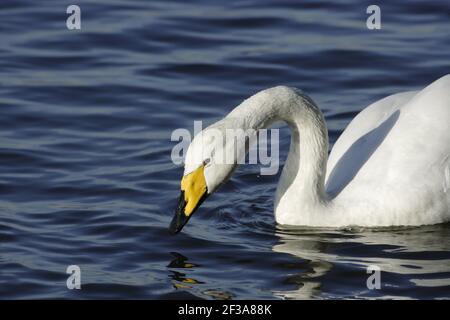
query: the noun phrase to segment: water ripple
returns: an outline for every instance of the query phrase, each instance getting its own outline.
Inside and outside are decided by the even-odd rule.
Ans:
[[[251,93],[280,84],[296,86],[308,92],[324,111],[332,144],[361,107],[392,92],[416,89],[450,71],[450,63],[446,48],[450,45],[448,23],[450,8],[442,1],[411,1],[408,5],[382,4],[384,27],[380,32],[369,32],[365,27],[365,6],[356,6],[350,1],[242,1],[229,3],[199,0],[188,3],[181,1],[82,1],[82,31],[70,31],[65,28],[65,8],[50,1],[0,1],[0,28],[2,35],[0,71],[0,299],[32,298],[91,299],[99,298],[208,299],[410,298],[415,299],[448,298],[450,273],[450,225],[374,230],[361,228],[331,229],[289,228],[275,225],[272,206],[278,176],[259,176],[258,166],[242,166],[220,191],[209,198],[182,233],[172,238],[166,230],[176,205],[182,168],[171,163],[171,132],[178,127],[193,130],[193,119],[210,123],[220,118]],[[382,267],[383,290],[367,290],[367,267],[374,264]],[[68,290],[66,268],[74,263],[82,268],[82,290]],[[281,156],[284,161],[289,143],[288,130],[282,127]]]

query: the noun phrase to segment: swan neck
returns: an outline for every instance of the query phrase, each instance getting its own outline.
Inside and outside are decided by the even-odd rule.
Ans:
[[[325,202],[326,198],[324,186],[328,153],[328,133],[324,118],[320,110],[312,99],[298,89],[285,87],[276,87],[261,92],[243,102],[249,106],[247,116],[242,117],[247,128],[259,129],[266,128],[276,121],[283,121],[287,123],[291,131],[291,141],[288,156],[283,169],[277,189],[277,195],[275,201],[275,207],[281,198],[290,195],[300,200],[295,201],[307,206]]]
[[[325,183],[326,167],[328,155],[328,136],[326,124],[322,114],[320,110],[310,98],[302,95],[300,99],[296,100],[290,118],[285,120],[289,125],[291,132],[291,141],[288,156],[279,182],[278,191],[283,195],[291,191],[294,196],[300,198],[300,203],[308,207],[322,203],[326,201],[325,188]]]

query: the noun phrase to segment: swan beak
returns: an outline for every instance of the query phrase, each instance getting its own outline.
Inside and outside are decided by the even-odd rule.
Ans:
[[[192,215],[205,199],[208,195],[206,181],[204,175],[204,165],[203,165],[184,177],[181,182],[181,193],[175,215],[170,224],[169,231],[171,234],[175,234],[181,231]]]

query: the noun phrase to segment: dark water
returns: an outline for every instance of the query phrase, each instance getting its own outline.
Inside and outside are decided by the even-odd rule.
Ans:
[[[409,1],[403,4],[381,3],[383,29],[372,32],[365,27],[366,9],[371,2],[337,1],[189,1],[63,1],[1,0],[0,11],[0,299],[37,298],[204,298],[208,299],[289,298],[450,298],[450,225],[391,230],[329,230],[287,229],[275,225],[271,204],[278,176],[259,176],[259,166],[242,166],[227,185],[205,203],[181,234],[173,238],[166,232],[176,204],[182,168],[171,163],[171,134],[175,128],[193,128],[193,120],[217,121],[246,97],[259,90],[280,84],[302,88],[322,107],[333,143],[355,114],[372,101],[395,92],[418,89],[450,71],[450,5],[444,1]],[[82,31],[68,31],[65,25],[67,5],[78,4],[82,12]],[[66,289],[67,265],[80,265],[82,272],[82,290]],[[381,266],[382,290],[367,290],[367,265]],[[281,147],[284,160],[289,140],[288,131],[283,130]]]

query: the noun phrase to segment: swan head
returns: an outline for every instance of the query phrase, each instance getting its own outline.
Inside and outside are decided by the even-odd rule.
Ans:
[[[201,204],[209,195],[216,191],[219,186],[226,182],[237,166],[238,160],[245,156],[245,148],[236,148],[237,142],[236,137],[231,138],[225,134],[226,128],[234,125],[225,119],[216,123],[205,129],[195,136],[188,148],[185,159],[185,164],[184,173],[181,182],[181,193],[174,217],[169,228],[170,233],[175,234],[181,230]]]

